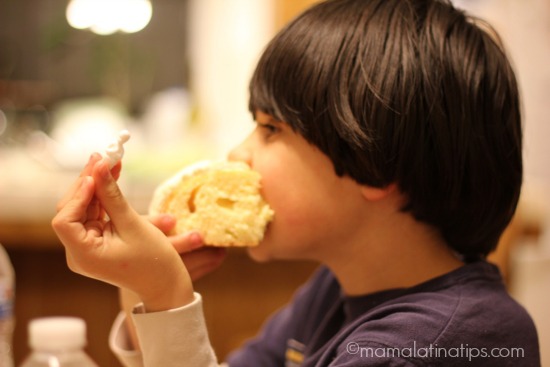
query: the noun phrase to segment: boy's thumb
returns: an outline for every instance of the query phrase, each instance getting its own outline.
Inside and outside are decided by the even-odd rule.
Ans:
[[[134,221],[135,217],[139,217],[139,214],[131,207],[122,193],[116,181],[112,175],[108,163],[102,160],[96,164],[93,173],[93,177],[95,182],[96,196],[105,211],[116,228],[122,229]]]

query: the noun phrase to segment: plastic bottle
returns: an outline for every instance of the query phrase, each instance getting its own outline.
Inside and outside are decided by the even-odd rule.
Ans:
[[[21,367],[99,367],[85,352],[83,348],[86,346],[86,325],[83,319],[72,317],[47,317],[31,320],[28,327],[29,337],[29,345],[32,349],[31,353],[22,363]]]
[[[14,320],[13,311],[15,280],[14,270],[10,259],[3,246],[0,245],[0,366],[5,367],[13,367],[12,341],[15,321]]]

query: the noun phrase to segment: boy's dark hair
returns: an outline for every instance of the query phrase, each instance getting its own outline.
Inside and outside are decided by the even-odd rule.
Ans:
[[[261,110],[286,123],[330,158],[338,175],[348,175],[360,183],[382,188],[395,182],[408,199],[403,209],[412,213],[416,219],[434,225],[453,249],[464,255],[486,255],[496,247],[501,234],[510,221],[516,209],[522,181],[522,137],[519,97],[515,76],[495,33],[455,8],[448,1],[426,0],[331,0],[315,5],[286,26],[270,43],[260,59],[250,84],[250,111]]]

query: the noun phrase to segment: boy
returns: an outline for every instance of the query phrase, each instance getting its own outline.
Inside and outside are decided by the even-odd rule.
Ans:
[[[276,214],[261,244],[248,252],[254,260],[309,259],[323,265],[288,306],[272,317],[258,337],[228,358],[228,366],[539,366],[537,332],[528,314],[508,296],[497,269],[483,260],[494,248],[515,210],[522,182],[521,127],[517,86],[514,75],[498,41],[447,2],[434,0],[329,0],[312,7],[282,30],[268,46],[258,64],[250,85],[250,107],[258,127],[228,158],[245,161],[262,175],[262,193]],[[94,154],[72,191],[59,203],[59,211],[52,224],[66,248],[69,266],[75,271],[135,292],[143,304],[132,312],[142,353],[120,350],[125,327],[117,323],[112,343],[127,365],[166,366],[218,366],[204,327],[200,295],[193,293],[192,280],[217,263],[205,253],[189,252],[182,263],[176,248],[183,253],[201,245],[195,234],[168,239],[164,234],[174,223],[168,216],[145,221],[130,208],[115,183],[120,165],[113,172]],[[103,221],[105,211],[111,221]]]

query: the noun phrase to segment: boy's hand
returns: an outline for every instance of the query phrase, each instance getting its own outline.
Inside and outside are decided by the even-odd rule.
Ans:
[[[188,271],[193,282],[203,277],[218,268],[223,262],[226,256],[226,249],[217,247],[205,247],[200,234],[193,232],[171,236],[167,237],[180,255]],[[150,221],[166,235],[176,226],[176,218],[170,215],[157,215],[159,216],[150,217]]]
[[[83,275],[101,280],[133,291],[140,297],[148,311],[164,310],[185,305],[193,301],[193,290],[190,277],[177,252],[163,232],[132,209],[120,191],[113,174],[118,175],[120,165],[115,166],[112,171],[99,155],[93,155],[80,176],[57,206],[58,213],[52,221],[52,226],[66,249],[67,263],[72,270]]]

